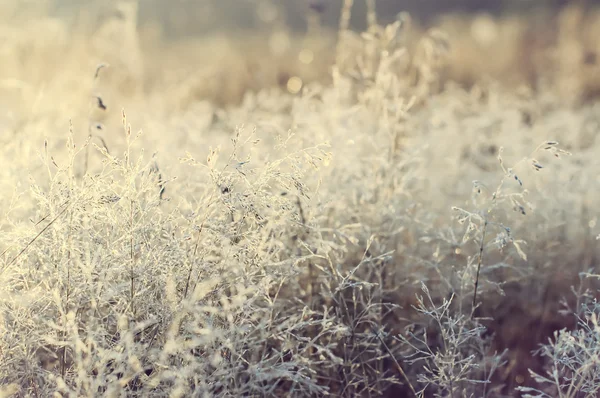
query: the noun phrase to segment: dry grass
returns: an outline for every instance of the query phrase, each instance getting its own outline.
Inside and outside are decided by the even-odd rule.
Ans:
[[[330,31],[314,22],[308,35],[292,34],[283,24],[273,23],[260,32],[213,35],[171,42],[150,24],[138,28],[132,3],[123,3],[118,17],[91,25],[89,15],[70,25],[41,11],[22,17],[5,10],[0,32],[0,190],[0,396],[422,396],[461,397],[540,396],[591,397],[596,395],[598,216],[598,153],[600,66],[597,41],[600,13],[572,6],[554,14],[502,17],[450,15],[425,28],[405,14],[388,26],[372,24],[368,32]]]

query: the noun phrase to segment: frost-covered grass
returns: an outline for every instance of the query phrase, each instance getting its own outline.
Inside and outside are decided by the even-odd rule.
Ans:
[[[570,7],[558,15],[554,42],[532,44],[526,18],[446,17],[430,30],[402,15],[389,26],[372,25],[368,32],[325,31],[295,37],[271,25],[265,32],[168,43],[148,32],[137,34],[129,3],[120,5],[121,18],[107,21],[94,31],[41,16],[3,20],[0,73],[0,353],[0,396],[173,396],[350,396],[497,397],[502,396],[593,397],[598,391],[598,188],[600,112],[593,95],[600,71],[593,58],[593,13]],[[505,64],[490,66],[489,52],[494,49]]]

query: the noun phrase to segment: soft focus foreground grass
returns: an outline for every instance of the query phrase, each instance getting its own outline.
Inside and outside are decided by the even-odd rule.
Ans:
[[[40,16],[4,21],[1,28],[0,103],[0,185],[0,251],[0,378],[5,396],[407,396],[516,396],[519,384],[553,396],[595,396],[596,293],[599,111],[595,95],[599,86],[596,42],[597,14],[576,7],[537,19],[448,16],[431,31],[402,15],[395,24],[362,34],[344,32],[337,48],[335,31],[292,36],[276,24],[259,33],[211,36],[171,43],[147,26],[138,35],[126,4],[118,15],[91,31],[84,23],[68,27],[59,20]],[[577,329],[572,335],[565,332],[534,356],[534,351],[560,328]]]

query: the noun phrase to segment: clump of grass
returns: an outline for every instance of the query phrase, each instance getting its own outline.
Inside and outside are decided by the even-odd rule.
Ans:
[[[422,316],[423,322],[410,325],[409,330],[397,336],[398,341],[402,344],[404,360],[421,387],[416,395],[421,397],[430,396],[440,397],[453,396],[468,396],[475,394],[483,397],[492,396],[498,393],[498,386],[493,385],[493,374],[504,364],[503,353],[490,353],[490,335],[486,333],[486,328],[476,320],[472,320],[467,314],[462,314],[453,303],[456,296],[452,295],[439,304],[435,304],[428,288],[423,283],[422,290],[425,296],[418,296],[415,310]]]
[[[576,397],[583,396],[588,397],[597,396],[600,386],[600,381],[598,377],[598,346],[600,335],[600,328],[598,324],[599,308],[596,298],[588,298],[581,304],[575,314],[577,324],[574,330],[563,329],[556,331],[550,339],[533,353],[545,359],[546,365],[545,373],[531,371],[531,376],[538,383],[538,387],[519,387],[518,391],[523,392],[525,397],[551,397],[555,396],[570,397]]]
[[[480,197],[487,197],[488,202],[474,212],[457,207],[452,208],[459,213],[458,223],[468,225],[462,239],[462,245],[472,240],[479,240],[479,250],[476,259],[472,306],[474,312],[478,304],[477,297],[479,285],[479,279],[484,259],[484,251],[488,243],[496,245],[499,250],[503,250],[507,245],[512,245],[523,260],[527,260],[527,256],[521,245],[527,243],[523,240],[514,238],[510,228],[498,220],[498,208],[503,204],[507,204],[516,212],[524,216],[534,207],[526,198],[528,192],[516,171],[520,165],[527,164],[537,172],[544,168],[533,156],[539,151],[548,151],[558,159],[562,154],[571,155],[568,151],[559,148],[557,141],[544,141],[529,155],[510,168],[505,167],[502,155],[503,147],[499,149],[498,160],[503,173],[503,177],[496,189],[492,191],[479,181],[473,180],[473,202],[476,206]],[[489,229],[496,229],[498,232],[494,240],[489,240]],[[516,190],[504,186],[511,183],[519,187]]]

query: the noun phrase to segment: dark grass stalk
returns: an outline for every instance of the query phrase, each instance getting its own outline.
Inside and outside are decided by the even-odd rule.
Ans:
[[[481,244],[480,242],[478,261],[475,280],[472,307],[471,317],[473,318],[475,311],[476,306],[477,294],[479,284],[479,280],[480,272],[483,260],[483,256],[485,240],[486,232],[488,224],[487,218],[484,222],[482,233]]]
[[[416,390],[415,390],[408,377],[399,363],[381,336],[381,332],[377,332],[377,337],[387,353],[392,360],[394,364],[396,369],[402,377],[411,392],[412,396],[416,398],[417,396]]]
[[[58,215],[53,218],[46,226],[27,243],[23,249],[6,264],[6,267],[13,265],[29,248],[39,237],[63,215],[69,207],[70,203],[68,200],[63,206],[65,207],[60,211]]]
[[[377,321],[379,330],[383,327],[384,323],[384,303],[385,281],[385,274],[384,276],[385,268],[385,259],[381,259],[378,269],[378,273],[379,299],[379,310],[377,315],[378,317]],[[378,373],[383,375],[384,371],[384,362],[382,358],[378,362]]]

